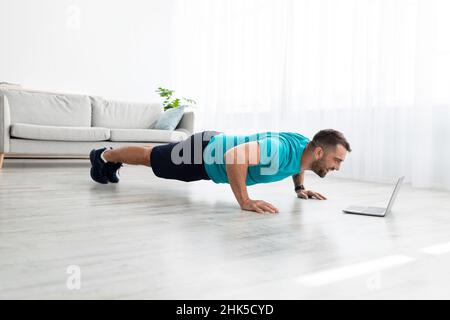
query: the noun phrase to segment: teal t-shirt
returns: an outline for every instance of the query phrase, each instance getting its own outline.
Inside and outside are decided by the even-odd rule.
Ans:
[[[228,179],[224,157],[226,151],[238,145],[254,141],[258,142],[260,149],[260,164],[253,166],[249,166],[247,174],[246,185],[252,185],[260,183],[268,183],[278,181],[300,172],[301,160],[303,152],[310,140],[307,138],[297,133],[285,132],[265,132],[249,135],[231,135],[221,134],[213,136],[204,150],[203,155],[205,170],[209,177],[216,183],[228,183]]]

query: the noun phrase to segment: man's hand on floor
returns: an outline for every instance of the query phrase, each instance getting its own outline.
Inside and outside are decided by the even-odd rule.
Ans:
[[[298,198],[305,199],[309,199],[326,200],[326,197],[317,192],[316,192],[309,190],[298,190],[297,192],[296,190],[297,196]]]
[[[254,200],[248,199],[242,203],[241,208],[243,210],[252,211],[260,213],[264,213],[266,212],[271,213],[275,213],[274,214],[279,212],[278,209],[269,203],[261,200]]]

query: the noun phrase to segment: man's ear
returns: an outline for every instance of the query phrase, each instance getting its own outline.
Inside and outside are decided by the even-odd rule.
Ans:
[[[320,159],[320,157],[321,159],[324,153],[324,149],[323,151],[322,147],[319,146],[315,148],[314,152],[314,156],[316,160]]]

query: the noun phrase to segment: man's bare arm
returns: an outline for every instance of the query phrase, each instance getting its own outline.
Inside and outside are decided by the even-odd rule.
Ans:
[[[304,183],[304,172],[301,172],[297,174],[294,174],[292,177],[294,183],[294,187],[295,186],[303,185]]]
[[[269,203],[261,200],[253,200],[249,198],[247,190],[246,182],[248,167],[257,165],[260,161],[260,153],[259,144],[255,141],[236,146],[226,152],[225,157],[226,169],[229,183],[234,194],[240,206],[243,210],[254,211],[260,213],[266,212],[277,213],[279,210]]]

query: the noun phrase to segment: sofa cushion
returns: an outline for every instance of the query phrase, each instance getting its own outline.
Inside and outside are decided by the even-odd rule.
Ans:
[[[0,96],[3,95],[7,96],[9,102],[11,119],[11,123],[25,123],[48,126],[64,126],[87,127],[91,127],[91,104],[88,96],[79,95],[54,94],[21,90],[0,88]]]
[[[185,139],[189,136],[185,133],[187,132],[179,131],[158,130],[152,129],[111,129],[111,141],[122,142],[128,141],[131,142],[166,142],[168,143],[173,142],[177,142]]]
[[[93,126],[121,129],[148,129],[156,122],[163,111],[162,105],[155,103],[132,103],[108,100],[100,97],[91,97],[93,111],[92,120]]]
[[[20,89],[23,87],[19,84],[7,82],[0,82],[0,87],[3,88],[7,88],[5,89],[11,88],[16,89]]]
[[[153,128],[155,129],[164,130],[173,130],[176,128],[183,116],[185,106],[179,106],[181,107],[168,109],[161,115],[156,123]]]
[[[64,141],[104,141],[110,139],[110,132],[108,128],[92,127],[74,127],[52,126],[47,126],[19,123],[11,124],[11,136],[14,137],[26,139],[41,140]]]

